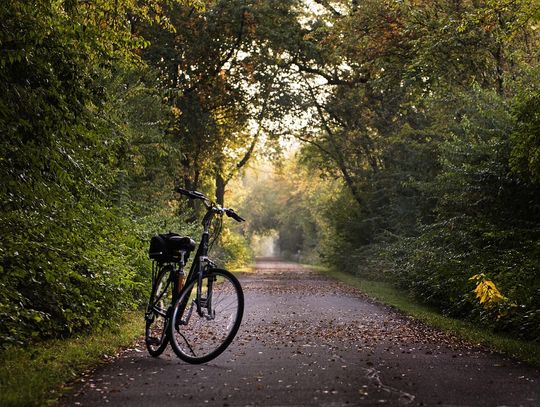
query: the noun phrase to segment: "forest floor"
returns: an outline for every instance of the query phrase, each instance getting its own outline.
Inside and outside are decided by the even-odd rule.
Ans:
[[[371,300],[359,291],[344,284],[327,278],[300,265],[276,261],[264,260],[257,263],[254,272],[240,275],[246,299],[244,320],[237,337],[228,350],[214,361],[203,365],[190,365],[178,360],[169,349],[159,358],[152,358],[147,354],[142,341],[110,363],[84,375],[73,386],[73,391],[60,401],[61,406],[206,406],[304,406],[313,405],[332,406],[355,405],[540,406],[540,371],[536,368],[490,352],[427,327]]]

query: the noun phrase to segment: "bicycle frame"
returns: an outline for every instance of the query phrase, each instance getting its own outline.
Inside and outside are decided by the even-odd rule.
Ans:
[[[196,298],[196,310],[199,315],[203,317],[202,307],[206,308],[208,312],[207,318],[211,319],[215,316],[212,310],[212,293],[213,281],[209,278],[208,285],[208,292],[206,300],[202,298],[202,284],[205,268],[215,268],[216,266],[208,257],[211,223],[215,215],[222,216],[226,214],[241,223],[244,219],[237,215],[234,210],[217,206],[201,193],[196,191],[188,191],[178,187],[175,191],[192,199],[198,199],[202,200],[207,210],[202,222],[203,228],[203,232],[192,263],[189,272],[185,278],[183,287],[178,287],[176,277],[173,282],[174,286],[172,303],[174,304],[182,294],[185,288],[190,286],[198,278]],[[183,272],[184,266],[183,256],[179,266],[178,272]]]
[[[195,256],[184,284],[184,287],[189,286],[197,277],[198,281],[196,301],[197,311],[202,316],[201,303],[202,289],[201,285],[203,276],[203,264],[206,263],[206,266],[214,267],[216,265],[208,258],[210,231],[209,233],[212,218],[220,212],[210,205],[205,203],[207,207],[207,212],[203,219],[203,232]],[[211,306],[211,284],[209,290],[209,298],[206,299],[206,305],[209,315],[212,315]]]

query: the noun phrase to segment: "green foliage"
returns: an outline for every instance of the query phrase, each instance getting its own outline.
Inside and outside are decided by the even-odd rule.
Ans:
[[[532,339],[539,338],[538,240],[540,235],[538,181],[538,62],[537,3],[486,1],[472,2],[387,2],[369,1],[332,7],[332,3],[320,2],[320,12],[306,23],[309,28],[295,61],[305,109],[313,114],[296,137],[305,142],[304,157],[309,167],[322,169],[328,177],[342,180],[343,189],[327,202],[325,215],[330,220],[323,244],[326,264],[369,278],[390,280],[410,290],[417,298],[451,315],[467,318]],[[485,275],[508,300],[501,309],[485,309],[474,297],[472,275]]]
[[[266,149],[276,150],[275,133],[266,130],[269,118],[274,118],[284,111],[283,102],[285,98],[276,73],[281,70],[272,51],[283,46],[274,32],[281,24],[298,24],[289,12],[295,1],[283,1],[276,3],[236,0],[223,0],[209,3],[207,8],[199,9],[177,2],[167,2],[162,5],[162,17],[170,23],[172,30],[164,30],[158,25],[145,25],[138,31],[152,43],[142,53],[142,58],[158,70],[158,85],[166,97],[165,101],[173,115],[168,124],[168,134],[183,153],[177,166],[178,178],[185,188],[201,190],[211,197],[214,193],[218,204],[224,205],[226,185],[236,176],[263,143],[263,134]]]
[[[251,263],[253,259],[253,254],[249,245],[249,242],[246,237],[236,231],[232,230],[227,227],[224,227],[219,238],[219,244],[212,250],[211,255],[213,259],[227,268],[233,270],[242,268]]]
[[[133,231],[131,212],[121,198],[126,172],[133,170],[125,164],[137,123],[119,114],[118,84],[133,84],[144,74],[135,72],[134,63],[137,59],[132,50],[140,45],[139,39],[131,35],[128,21],[118,16],[139,11],[130,1],[118,1],[115,15],[109,2],[80,3],[48,1],[33,3],[14,1],[2,5],[0,9],[2,53],[0,60],[0,124],[3,133],[0,143],[0,202],[1,265],[0,284],[0,334],[3,346],[50,337],[64,337],[80,331],[98,330],[114,321],[126,310],[139,304],[145,292],[143,271],[150,266],[144,255],[144,244]],[[138,111],[149,110],[152,100],[140,99]]]
[[[537,88],[536,91],[529,94],[522,95],[518,100],[515,108],[516,126],[511,136],[511,149],[510,164],[513,172],[526,180],[538,184],[540,183],[540,93]]]
[[[525,338],[538,338],[539,314],[538,244],[540,232],[540,198],[538,185],[512,174],[510,167],[511,145],[508,134],[515,134],[515,120],[505,99],[492,92],[479,89],[461,96],[453,111],[446,104],[445,115],[456,118],[444,127],[438,125],[419,131],[406,126],[386,145],[383,157],[384,169],[368,175],[366,183],[358,193],[364,205],[360,207],[346,188],[326,207],[332,232],[323,261],[335,268],[371,279],[392,281],[407,289],[423,302],[436,307],[447,315],[478,320],[498,329],[511,331]],[[469,279],[478,273],[489,276],[508,300],[496,308],[487,309],[477,302],[473,293],[475,286]],[[433,103],[431,109],[438,109],[440,103]]]
[[[267,115],[259,105],[275,90],[268,84],[272,77],[268,71],[254,79],[247,76],[259,54],[250,61],[236,58],[242,48],[246,55],[256,41],[255,19],[256,5],[238,2],[100,0],[89,2],[48,0],[37,2],[17,0],[0,5],[0,119],[1,235],[0,314],[2,346],[97,329],[114,322],[121,313],[140,304],[148,290],[146,246],[151,234],[171,230],[196,236],[200,228],[184,221],[194,219],[194,207],[178,202],[172,195],[173,186],[181,179],[185,187],[211,189],[213,179],[222,181],[221,199],[225,193],[224,186],[250,158],[260,133],[246,140],[248,118],[259,117],[259,126]],[[250,256],[240,237],[229,235],[223,247],[227,261],[244,261]],[[264,88],[261,98],[250,90]]]
[[[463,101],[462,118],[452,130],[452,137],[441,145],[440,158],[442,165],[439,175],[425,186],[438,198],[435,222],[425,225],[419,238],[404,244],[403,251],[407,252],[405,266],[396,270],[397,277],[420,298],[454,316],[474,315],[502,329],[511,329],[529,338],[537,338],[540,281],[538,277],[538,238],[540,231],[539,188],[511,175],[509,164],[510,151],[508,137],[512,131],[513,121],[502,99],[491,93],[481,92],[466,97]],[[471,295],[472,284],[467,280],[475,274],[484,274],[492,279],[503,294],[514,305],[503,312],[491,313],[479,306]]]

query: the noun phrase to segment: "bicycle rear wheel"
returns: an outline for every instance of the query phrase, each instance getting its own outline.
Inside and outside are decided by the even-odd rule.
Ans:
[[[160,268],[154,281],[151,294],[145,315],[146,324],[145,335],[145,341],[147,349],[150,355],[156,357],[163,353],[167,345],[168,341],[167,322],[168,318],[167,313],[171,304],[172,292],[170,277],[171,273],[171,266],[165,266]]]
[[[220,269],[212,269],[204,274],[200,286],[197,280],[187,285],[174,305],[169,330],[170,341],[173,349],[177,356],[186,362],[195,364],[204,363],[217,357],[225,350],[235,337],[242,320],[244,308],[244,299],[242,289],[239,282],[230,272]],[[197,292],[200,287],[201,293],[200,300],[197,299]]]

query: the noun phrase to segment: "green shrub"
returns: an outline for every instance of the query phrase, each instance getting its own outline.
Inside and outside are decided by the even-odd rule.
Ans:
[[[239,233],[224,227],[219,240],[219,246],[210,255],[219,263],[217,264],[230,269],[244,268],[244,267],[253,261],[253,253],[247,239]]]
[[[477,92],[465,97],[461,114],[462,119],[452,130],[452,137],[440,145],[441,172],[433,181],[424,185],[438,200],[435,210],[437,221],[424,225],[418,238],[403,240],[401,267],[395,267],[394,273],[404,287],[408,288],[421,300],[437,307],[449,315],[472,318],[498,329],[511,331],[530,339],[538,338],[540,298],[539,248],[540,224],[540,188],[511,173],[509,164],[510,158],[509,135],[512,131],[514,122],[509,109],[499,97],[490,92]],[[481,273],[493,281],[512,306],[493,312],[480,305],[472,292],[474,285],[468,279]]]

